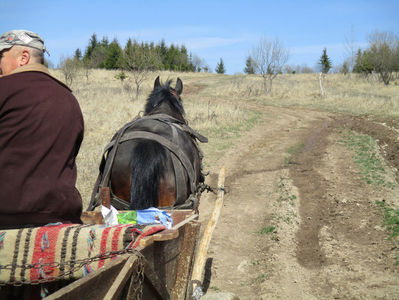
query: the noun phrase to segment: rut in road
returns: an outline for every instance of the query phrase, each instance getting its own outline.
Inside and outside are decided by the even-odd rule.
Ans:
[[[213,260],[208,292],[221,290],[235,293],[242,299],[268,299],[272,298],[297,299],[363,298],[370,295],[378,299],[393,299],[398,293],[399,282],[394,257],[395,242],[386,240],[386,235],[381,227],[382,221],[381,215],[373,203],[382,197],[389,198],[399,197],[398,188],[388,191],[382,188],[375,191],[360,179],[351,155],[339,142],[341,136],[336,132],[340,125],[332,114],[307,110],[267,107],[264,112],[265,116],[264,122],[252,130],[230,149],[219,163],[226,166],[226,186],[228,190],[220,218],[213,237],[208,255]],[[203,197],[200,208],[201,219],[206,220],[213,205],[210,197]],[[217,167],[212,172],[210,184],[215,184]]]
[[[324,113],[313,113],[303,114],[303,112],[273,108],[269,108],[266,113],[266,120],[259,126],[251,131],[226,154],[222,163],[226,165],[226,181],[227,193],[221,215],[212,240],[209,256],[213,258],[213,264],[210,290],[216,290],[220,289],[235,292],[242,297],[246,295],[250,298],[260,292],[259,283],[267,274],[269,270],[257,270],[263,267],[262,262],[266,259],[263,255],[268,255],[259,245],[259,241],[269,237],[255,233],[261,230],[265,223],[273,217],[272,198],[276,198],[276,187],[288,171],[285,159],[289,154],[289,149],[296,147],[301,141],[300,137],[311,128],[313,123],[328,116]],[[212,203],[206,199],[201,199],[200,214],[212,207]]]

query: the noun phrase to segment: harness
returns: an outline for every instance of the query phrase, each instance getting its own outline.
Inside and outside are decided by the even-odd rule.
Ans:
[[[175,206],[163,209],[197,209],[199,204],[198,195],[199,185],[197,187],[198,177],[190,160],[182,150],[178,144],[178,139],[179,133],[184,132],[188,134],[193,139],[195,147],[199,154],[200,162],[202,161],[202,153],[198,146],[197,141],[204,142],[208,142],[208,139],[197,132],[190,127],[184,122],[165,114],[155,114],[157,115],[138,116],[133,120],[122,127],[115,135],[111,142],[105,147],[100,166],[98,176],[92,194],[90,203],[87,210],[90,211],[101,204],[103,196],[109,192],[105,197],[110,197],[110,203],[118,210],[129,210],[129,203],[113,194],[110,183],[110,175],[118,147],[122,143],[130,140],[139,139],[143,139],[154,140],[170,151],[175,175],[176,187],[176,193]],[[138,124],[142,125],[151,122],[160,122],[167,125],[171,132],[172,139],[171,140],[157,133],[150,132],[139,130],[128,131],[128,129]],[[189,180],[190,186],[190,195],[186,200],[187,190],[187,179]]]

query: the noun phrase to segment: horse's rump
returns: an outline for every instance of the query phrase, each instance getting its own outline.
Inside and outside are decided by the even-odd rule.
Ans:
[[[174,208],[196,208],[197,204],[195,197],[199,185],[204,182],[201,166],[202,155],[197,144],[196,140],[205,141],[206,139],[186,125],[167,115],[153,115],[137,118],[120,129],[106,148],[100,170],[98,185],[94,189],[89,210],[93,203],[100,201],[98,192],[104,187],[110,187],[111,197],[111,204],[118,209],[144,209],[156,198],[155,203],[165,207],[165,195],[174,193]],[[139,198],[149,202],[136,207],[134,205],[129,207],[129,200]],[[132,191],[125,188],[132,186]],[[94,196],[98,199],[93,200]]]

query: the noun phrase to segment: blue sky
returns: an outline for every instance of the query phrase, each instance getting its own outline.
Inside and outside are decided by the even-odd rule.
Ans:
[[[111,41],[115,37],[123,47],[129,37],[141,41],[151,41],[158,42],[164,39],[167,44],[185,45],[189,51],[206,61],[212,71],[222,57],[228,74],[243,72],[246,58],[262,37],[268,40],[278,38],[291,53],[288,64],[315,67],[325,46],[334,66],[340,64],[347,55],[345,48],[346,40],[351,40],[356,47],[366,47],[369,34],[378,31],[390,31],[399,35],[399,0],[346,1],[250,1],[221,0],[181,1],[154,0],[146,1],[98,0],[94,1],[74,0],[63,1],[51,0],[32,1],[20,0],[0,0],[0,32],[3,33],[11,29],[26,29],[36,32],[43,37],[51,55],[49,59],[57,66],[60,57],[72,56],[75,50],[79,48],[84,51],[92,34],[96,33],[99,39],[105,36]]]

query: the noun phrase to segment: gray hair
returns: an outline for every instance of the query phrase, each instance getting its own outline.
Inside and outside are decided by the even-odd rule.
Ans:
[[[43,50],[41,50],[27,46],[23,46],[17,45],[12,47],[18,48],[19,51],[21,51],[24,49],[28,49],[30,54],[30,60],[34,63],[44,64],[44,54]]]
[[[34,62],[42,64],[44,64],[44,52],[41,50],[34,48],[29,47],[30,55],[31,53],[31,58],[32,58]]]

